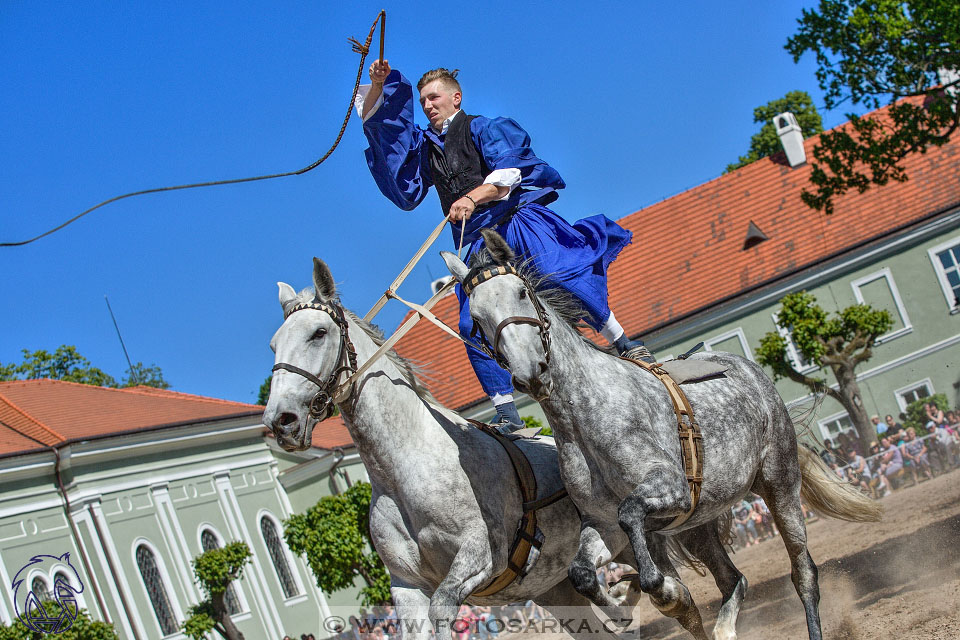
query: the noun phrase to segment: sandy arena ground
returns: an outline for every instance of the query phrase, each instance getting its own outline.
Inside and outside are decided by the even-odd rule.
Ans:
[[[820,569],[821,615],[825,638],[847,640],[888,639],[954,640],[960,638],[960,469],[904,489],[881,500],[886,510],[881,523],[851,523],[824,518],[808,524],[809,552]],[[808,638],[802,606],[791,581],[789,564],[783,544],[778,537],[732,554],[733,560],[750,584],[738,624],[739,637],[745,640],[783,638]],[[664,618],[646,600],[635,609],[637,639],[671,639],[690,638],[675,621]],[[681,576],[700,608],[706,628],[710,634],[720,602],[719,593],[711,577],[684,571]]]
[[[906,487],[881,500],[886,510],[881,523],[852,523],[822,518],[808,524],[809,550],[819,569],[821,596],[820,610],[824,637],[833,640],[960,640],[960,469],[915,486]],[[802,639],[808,637],[802,605],[790,579],[790,568],[785,549],[779,536],[739,551],[731,557],[750,583],[737,626],[741,640]],[[634,622],[624,636],[635,640],[677,640],[691,638],[675,621],[664,617],[644,598],[634,611]],[[721,601],[714,580],[684,569],[680,575],[698,604],[707,631],[710,636]],[[500,640],[545,640],[543,636],[562,637],[553,633],[500,635]]]

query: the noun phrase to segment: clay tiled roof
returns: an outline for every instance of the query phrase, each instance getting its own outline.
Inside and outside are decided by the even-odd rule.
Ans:
[[[230,418],[245,417],[259,421],[263,406],[223,400],[149,387],[114,389],[54,380],[0,381],[0,456],[44,448],[72,441],[117,435],[123,433]],[[326,449],[353,444],[342,420],[338,417],[320,424],[314,429],[313,446]]]
[[[712,306],[718,302],[783,277],[960,204],[960,141],[911,156],[903,163],[910,180],[872,188],[863,194],[851,193],[835,200],[835,212],[829,216],[806,207],[800,199],[800,191],[809,184],[810,165],[790,169],[782,153],[756,162],[627,216],[618,222],[634,232],[634,239],[609,269],[610,306],[630,335],[642,335]],[[397,344],[398,352],[424,366],[432,375],[424,380],[439,401],[453,408],[466,408],[483,399],[483,393],[472,372],[463,348],[428,322],[421,322]],[[434,307],[435,314],[452,327],[457,326],[457,302],[450,296]],[[744,244],[751,221],[770,239],[744,250]],[[817,136],[804,141],[809,159]]]

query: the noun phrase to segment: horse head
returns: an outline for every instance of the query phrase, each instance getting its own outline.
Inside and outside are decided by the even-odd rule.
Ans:
[[[275,358],[269,398],[263,417],[264,424],[271,429],[279,445],[287,451],[304,450],[310,447],[313,427],[334,413],[333,395],[344,370],[349,370],[355,356],[347,336],[347,325],[343,309],[339,302],[334,281],[327,264],[314,257],[314,290],[297,294],[290,285],[279,281],[279,299],[284,312],[284,321],[269,343]]]
[[[538,401],[548,398],[552,389],[552,381],[549,370],[549,320],[533,286],[523,274],[523,266],[516,264],[516,258],[504,239],[494,231],[486,229],[482,231],[486,248],[473,256],[469,267],[450,251],[441,253],[451,273],[462,286],[464,294],[468,296],[471,316],[483,339],[487,341],[498,364],[511,372],[514,386]]]

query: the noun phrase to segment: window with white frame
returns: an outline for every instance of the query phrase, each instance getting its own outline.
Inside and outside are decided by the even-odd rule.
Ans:
[[[74,616],[79,609],[84,608],[84,603],[76,587],[73,583],[68,575],[63,571],[57,571],[54,575],[53,591],[56,596],[56,600]]]
[[[260,522],[261,533],[286,599],[300,594],[293,576],[293,570],[289,563],[275,523],[266,516],[262,516]]]
[[[777,322],[777,314],[772,314],[773,321],[777,331],[786,342],[786,350],[788,359],[795,370],[801,373],[807,373],[819,368],[816,364],[806,359],[801,352],[794,341],[792,333],[792,327],[781,327]]]
[[[36,576],[31,583],[31,590],[39,602],[44,602],[52,600],[52,595],[46,582],[42,577]]]
[[[851,419],[846,413],[840,413],[826,418],[818,422],[822,434],[825,439],[830,439],[835,445],[838,437],[841,433],[847,432],[856,435],[855,428]]]
[[[912,331],[912,326],[890,269],[886,268],[853,281],[851,284],[858,303],[870,305],[873,309],[885,309],[890,313],[893,324],[889,332],[877,338],[877,344],[896,338]]]
[[[753,361],[753,356],[742,329],[739,327],[704,341],[706,350],[727,352],[742,356]]]
[[[949,309],[953,312],[960,312],[960,236],[935,246],[928,250],[928,254],[932,263]]]
[[[923,398],[933,395],[934,391],[931,379],[927,378],[902,388],[895,390],[894,393],[901,411],[905,411],[909,404]]]
[[[163,634],[168,635],[175,633],[179,630],[170,600],[153,553],[147,546],[142,544],[136,548],[136,560],[140,574],[147,592],[157,621]]]

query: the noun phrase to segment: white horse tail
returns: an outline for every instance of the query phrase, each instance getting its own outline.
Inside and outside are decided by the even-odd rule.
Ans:
[[[822,460],[815,452],[803,445],[798,445],[798,454],[802,478],[801,497],[805,504],[820,514],[834,518],[857,522],[880,521],[884,508],[876,501],[866,496],[852,485],[841,480]]]

